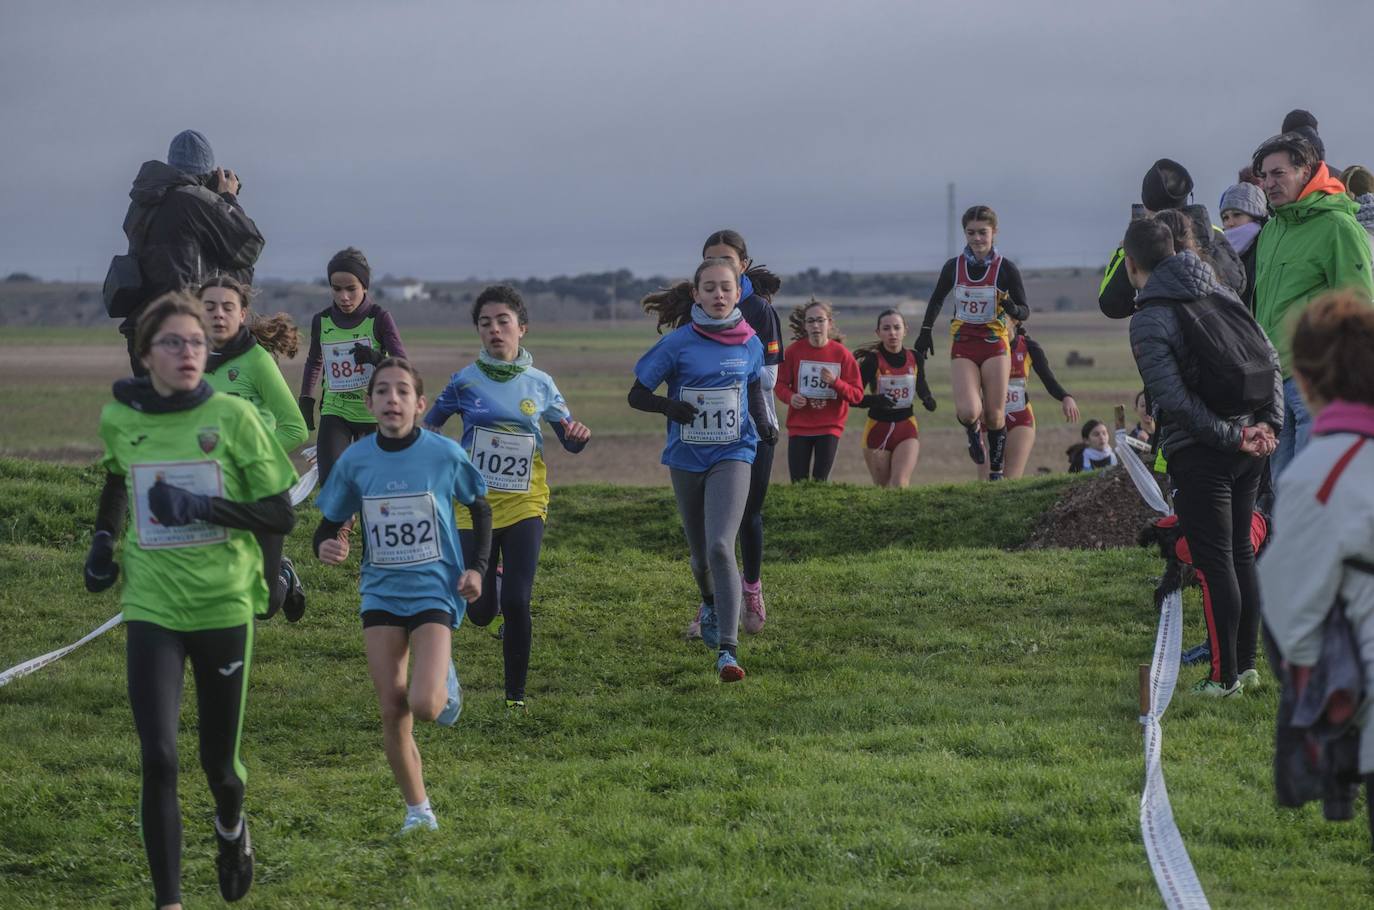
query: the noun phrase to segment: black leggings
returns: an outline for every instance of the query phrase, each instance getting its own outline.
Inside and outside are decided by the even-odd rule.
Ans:
[[[323,487],[332,468],[347,447],[357,440],[376,431],[377,427],[376,423],[362,423],[351,421],[333,414],[325,414],[320,417],[317,436],[317,463],[319,488]]]
[[[280,609],[288,592],[288,586],[281,572],[281,564],[285,536],[277,534],[255,534],[263,556],[264,576],[269,592],[269,604],[268,615],[273,615]]]
[[[467,606],[467,615],[477,626],[484,627],[490,624],[499,611],[505,617],[502,635],[506,697],[509,701],[524,699],[531,651],[532,631],[530,601],[544,530],[544,521],[538,517],[525,519],[509,526],[493,530],[489,567],[482,586],[482,597]],[[460,536],[466,564],[475,557],[475,532],[461,529]],[[498,564],[503,568],[499,602],[497,597],[496,570]]]
[[[749,490],[739,534],[742,563],[742,575],[745,582],[752,584],[760,581],[764,542],[763,527],[763,507],[769,484],[776,445],[760,442],[756,446],[755,458],[752,465]]]
[[[127,672],[129,699],[141,748],[142,790],[140,809],[141,829],[158,905],[179,902],[182,834],[180,807],[177,795],[177,733],[186,657],[191,659],[197,697],[200,756],[221,825],[232,830],[240,819],[246,774],[238,755],[252,645],[252,624],[223,629],[179,633],[149,622],[130,620],[127,624]]]
[[[790,480],[795,483],[809,478],[818,481],[827,481],[831,472],[838,448],[839,437],[827,434],[816,436],[793,435],[788,437],[788,461]]]

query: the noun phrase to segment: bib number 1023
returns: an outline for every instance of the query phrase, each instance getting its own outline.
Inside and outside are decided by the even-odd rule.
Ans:
[[[478,426],[474,432],[472,444],[471,459],[485,480],[489,489],[501,491],[521,492],[530,490],[531,474],[536,438],[532,435],[494,431]]]

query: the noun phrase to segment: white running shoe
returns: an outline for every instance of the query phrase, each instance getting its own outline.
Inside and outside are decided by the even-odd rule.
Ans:
[[[418,813],[407,812],[400,834],[404,835],[418,830],[433,831],[438,829],[437,819],[432,810]]]

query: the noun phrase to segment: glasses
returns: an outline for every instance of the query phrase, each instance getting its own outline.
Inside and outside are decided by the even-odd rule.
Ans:
[[[165,352],[172,355],[178,355],[188,348],[194,352],[199,352],[205,348],[207,344],[203,337],[195,337],[187,338],[177,335],[165,335],[151,342],[153,346],[161,349]]]
[[[829,317],[809,317],[805,319],[805,325],[824,325],[829,321]]]

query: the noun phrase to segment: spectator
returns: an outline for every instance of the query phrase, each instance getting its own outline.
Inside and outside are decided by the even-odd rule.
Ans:
[[[1359,207],[1355,215],[1356,219],[1366,231],[1370,238],[1371,248],[1374,252],[1374,174],[1364,167],[1356,165],[1348,168],[1342,173],[1341,182],[1345,184],[1347,193],[1355,200]]]
[[[1176,253],[1172,231],[1158,220],[1151,218],[1133,222],[1124,236],[1125,265],[1130,282],[1139,292],[1139,308],[1130,321],[1131,346],[1156,417],[1158,442],[1166,458],[1175,490],[1173,501],[1197,571],[1202,580],[1212,658],[1211,672],[1192,689],[1201,696],[1228,697],[1259,681],[1255,667],[1259,626],[1259,596],[1250,531],[1255,501],[1266,456],[1275,444],[1275,431],[1282,426],[1282,395],[1276,354],[1244,311],[1243,305],[1190,248]],[[1240,383],[1246,394],[1216,386],[1218,350],[1201,347],[1200,335],[1184,331],[1194,318],[1209,318],[1208,327],[1234,326],[1235,307],[1249,326],[1242,338],[1268,355],[1256,374],[1262,387],[1266,372],[1273,375],[1267,391],[1257,395],[1254,382]],[[1251,409],[1252,395],[1263,400],[1261,406]],[[1236,358],[1237,369],[1251,358]]]
[[[1221,197],[1220,209],[1223,231],[1227,240],[1240,258],[1246,277],[1246,286],[1241,298],[1253,315],[1256,262],[1256,240],[1261,229],[1269,219],[1265,194],[1259,186],[1246,183],[1239,183],[1228,188]]]
[[[1067,451],[1069,458],[1068,471],[1072,473],[1097,470],[1117,465],[1119,461],[1110,446],[1110,434],[1105,424],[1101,420],[1091,419],[1083,425],[1081,432],[1082,441],[1070,447]]]
[[[1280,130],[1281,134],[1296,133],[1304,137],[1313,147],[1319,161],[1326,161],[1326,152],[1323,141],[1320,137],[1318,131],[1318,122],[1314,115],[1304,109],[1294,109],[1285,116]],[[1253,165],[1254,172],[1261,177],[1258,165]],[[1339,168],[1329,167],[1332,173],[1339,173]]]
[[[1368,236],[1354,216],[1360,206],[1347,196],[1343,184],[1332,176],[1310,141],[1302,133],[1290,132],[1268,139],[1253,154],[1253,166],[1264,181],[1264,190],[1274,214],[1257,239],[1255,317],[1278,351],[1284,380],[1284,427],[1271,465],[1275,479],[1306,443],[1311,419],[1291,376],[1289,333],[1290,316],[1301,310],[1310,299],[1324,291],[1353,288],[1368,297],[1374,290]]]
[[[171,140],[166,162],[148,161],[142,165],[130,191],[131,203],[122,226],[143,277],[142,302],[118,327],[128,344],[131,367],[136,376],[146,372],[133,347],[134,327],[147,302],[170,292],[192,287],[217,274],[226,274],[248,287],[252,282],[254,265],[264,245],[263,237],[236,199],[242,183],[234,172],[217,167],[209,141],[198,131],[185,130]]]
[[[1155,422],[1150,413],[1146,392],[1142,389],[1136,396],[1134,406],[1138,419],[1134,428],[1130,431],[1130,435],[1142,442],[1153,445],[1155,432]]]
[[[1324,293],[1309,305],[1296,323],[1291,346],[1292,375],[1315,415],[1311,444],[1297,455],[1280,479],[1276,526],[1282,530],[1260,564],[1265,623],[1294,683],[1305,684],[1306,673],[1320,658],[1325,621],[1333,606],[1342,602],[1357,643],[1366,693],[1374,686],[1374,577],[1368,573],[1374,554],[1374,458],[1374,371],[1368,357],[1374,345],[1374,310],[1355,292]],[[1371,829],[1374,833],[1374,724],[1362,723],[1359,742],[1359,770],[1366,784]]]
[[[1215,227],[1205,206],[1187,204],[1194,188],[1192,178],[1182,165],[1169,159],[1160,159],[1154,163],[1142,181],[1141,200],[1147,212],[1151,214],[1168,210],[1181,210],[1193,223],[1198,245],[1198,255],[1213,268],[1222,284],[1232,289],[1238,295],[1244,293],[1246,277],[1243,265],[1219,228]],[[1100,287],[1099,306],[1104,315],[1116,319],[1131,317],[1136,305],[1136,295],[1123,268],[1124,254],[1122,248],[1118,246],[1109,264]]]
[[[1252,167],[1247,164],[1238,171],[1237,183],[1253,185],[1257,187],[1261,186],[1262,181],[1255,175]]]

